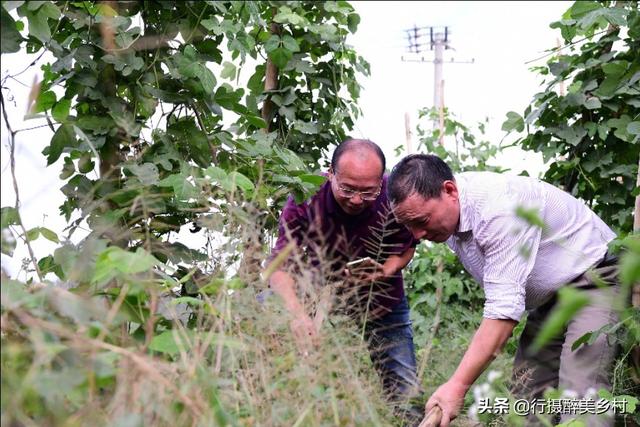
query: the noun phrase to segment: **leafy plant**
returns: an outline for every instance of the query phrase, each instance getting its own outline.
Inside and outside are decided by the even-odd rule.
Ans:
[[[345,137],[359,111],[356,103],[359,93],[358,74],[368,74],[368,64],[344,43],[347,34],[356,30],[359,18],[347,2],[148,2],[3,2],[3,54],[25,48],[28,53],[39,53],[34,65],[47,53],[56,60],[42,65],[43,78],[34,89],[36,96],[30,113],[34,117],[46,117],[55,133],[44,153],[48,165],[61,164],[66,200],[59,210],[70,223],[69,236],[85,223],[94,235],[122,248],[144,247],[165,262],[173,248],[171,235],[190,223],[194,232],[204,228],[233,235],[234,225],[226,220],[230,208],[246,202],[254,205],[266,219],[267,230],[276,225],[271,209],[282,203],[291,190],[301,199],[316,189],[322,178],[312,174],[327,147]],[[15,238],[3,240],[8,253]],[[29,240],[42,233],[33,233],[21,237]],[[49,260],[49,271],[60,272]],[[196,258],[184,259],[192,265]]]
[[[551,28],[559,29],[566,45],[550,51],[551,57],[545,65],[531,68],[543,79],[544,90],[534,96],[532,104],[526,108],[522,116],[515,112],[509,112],[501,129],[527,133],[515,142],[525,149],[542,153],[544,160],[550,163],[544,178],[583,200],[606,222],[622,232],[631,232],[634,201],[640,190],[636,186],[640,148],[640,64],[638,57],[640,38],[640,15],[637,2],[613,2],[577,1],[567,10],[560,20],[551,24]],[[568,87],[566,93],[558,89],[560,85]]]

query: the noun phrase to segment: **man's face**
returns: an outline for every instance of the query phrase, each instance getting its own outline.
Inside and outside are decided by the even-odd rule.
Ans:
[[[344,153],[339,159],[336,170],[330,171],[329,175],[333,196],[341,208],[349,215],[355,215],[359,214],[372,205],[379,195],[383,171],[380,159],[374,153],[366,151],[364,152],[355,150]]]
[[[394,213],[398,222],[406,226],[416,239],[424,239],[439,243],[444,242],[456,231],[459,220],[459,204],[457,187],[454,181],[444,181],[440,197],[427,199],[414,192],[402,202],[394,206]]]

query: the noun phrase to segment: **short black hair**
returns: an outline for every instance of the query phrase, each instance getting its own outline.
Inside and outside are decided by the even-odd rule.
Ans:
[[[389,200],[393,203],[401,203],[409,196],[415,192],[427,199],[440,197],[442,190],[442,184],[448,180],[454,180],[453,174],[449,166],[436,155],[415,154],[404,157],[392,170],[389,177],[387,187],[387,192]]]
[[[337,172],[337,166],[342,155],[349,151],[360,149],[368,149],[377,155],[381,162],[382,168],[381,175],[384,174],[386,166],[386,160],[384,154],[378,145],[370,140],[364,139],[351,139],[351,138],[344,141],[334,150],[331,161],[331,167],[334,172]]]

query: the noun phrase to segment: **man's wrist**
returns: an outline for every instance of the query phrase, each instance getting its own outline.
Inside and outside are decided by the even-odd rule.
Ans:
[[[450,385],[452,387],[463,396],[464,396],[471,386],[468,382],[458,378],[457,378],[454,373],[454,377],[453,375],[448,382]]]
[[[389,264],[390,263],[386,263],[382,265],[382,270],[384,277],[388,277],[386,278],[393,276],[396,272],[397,271],[395,267],[394,266]]]

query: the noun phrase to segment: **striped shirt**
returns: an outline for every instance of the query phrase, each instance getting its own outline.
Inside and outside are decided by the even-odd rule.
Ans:
[[[502,175],[489,172],[466,172],[456,175],[456,183],[459,191],[460,217],[457,231],[448,239],[447,244],[458,256],[467,271],[483,286],[485,295],[484,317],[491,319],[508,319],[519,320],[525,310],[536,308],[549,300],[559,288],[582,274],[601,260],[606,253],[608,243],[615,238],[615,233],[583,203],[567,193],[547,183],[528,177]]]

